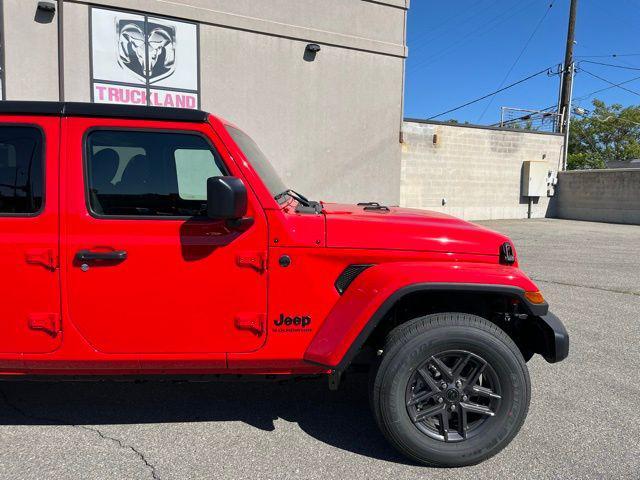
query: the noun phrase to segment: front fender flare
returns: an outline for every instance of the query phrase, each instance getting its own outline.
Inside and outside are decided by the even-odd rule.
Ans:
[[[497,264],[450,262],[410,262],[382,264],[369,268],[356,278],[330,312],[304,354],[305,361],[336,370],[344,370],[351,362],[372,332],[397,301],[408,294],[419,291],[445,291],[498,293],[521,299],[529,314],[537,317],[548,314],[548,304],[534,304],[525,298],[525,292],[539,289],[519,268]]]

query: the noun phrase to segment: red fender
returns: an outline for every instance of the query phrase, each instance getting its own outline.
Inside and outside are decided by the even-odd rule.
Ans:
[[[527,292],[538,291],[537,287],[519,268],[497,264],[478,263],[416,262],[384,263],[368,268],[356,278],[332,309],[307,349],[304,356],[306,361],[328,367],[341,369],[347,366],[365,341],[368,335],[397,300],[407,293],[419,290],[496,291],[521,297]],[[528,303],[529,307],[537,308],[536,315],[546,314],[547,304],[536,306]]]

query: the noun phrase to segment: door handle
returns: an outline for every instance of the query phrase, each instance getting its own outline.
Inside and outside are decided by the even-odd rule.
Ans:
[[[101,251],[81,250],[76,253],[75,259],[80,262],[102,261],[113,262],[119,262],[123,261],[127,259],[127,252],[123,250],[115,251]]]

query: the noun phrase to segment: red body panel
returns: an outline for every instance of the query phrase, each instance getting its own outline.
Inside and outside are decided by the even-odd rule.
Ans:
[[[538,287],[518,269],[497,264],[437,262],[404,262],[400,263],[388,263],[372,267],[363,272],[350,286],[345,293],[330,311],[325,321],[304,355],[305,360],[325,365],[335,366],[340,362],[351,345],[370,319],[387,299],[395,292],[409,285],[429,283],[466,284],[513,286],[520,288],[524,291],[535,291]]]
[[[47,318],[52,316],[54,324],[60,321],[60,308],[59,273],[57,269],[59,250],[58,213],[58,185],[57,181],[60,119],[55,117],[2,116],[0,123],[15,126],[25,125],[39,127],[44,134],[45,202],[42,211],[38,214],[26,216],[16,215],[0,215],[0,290],[3,296],[0,306],[0,354],[18,354],[30,352],[52,352],[60,345],[62,337],[57,327],[52,331],[30,328],[30,322],[45,323]],[[6,363],[0,359],[0,366]]]
[[[34,123],[46,132],[46,207],[38,217],[0,217],[0,266],[13,275],[3,277],[3,291],[11,298],[0,306],[0,373],[11,374],[256,373],[302,374],[328,372],[327,368],[310,362],[335,366],[376,310],[394,291],[412,283],[439,282],[513,285],[529,291],[538,289],[518,268],[499,265],[499,246],[509,239],[491,231],[442,214],[395,208],[388,212],[368,211],[356,206],[324,204],[322,213],[298,213],[293,199],[279,205],[219,120],[211,115],[208,123],[195,123],[121,119],[4,116],[0,123]],[[248,191],[248,214],[255,223],[242,233],[228,229],[223,222],[185,219],[96,218],[88,212],[83,158],[85,134],[93,128],[135,129],[190,132],[206,136],[220,154],[230,174],[243,179]],[[74,258],[77,250],[127,250],[128,258],[118,265],[94,266],[83,272]],[[375,264],[359,276],[341,297],[333,284],[349,264]],[[47,323],[47,314],[57,314],[62,326],[54,333],[28,328],[29,318]],[[38,257],[50,250],[55,254],[54,270],[38,264]]]
[[[67,317],[97,351],[108,353],[129,353],[152,354],[215,353],[256,350],[264,341],[264,336],[236,328],[235,320],[238,315],[266,316],[266,274],[253,268],[239,265],[238,261],[245,257],[266,258],[267,229],[263,211],[254,197],[249,198],[249,214],[255,222],[251,229],[242,233],[229,230],[222,221],[193,221],[180,219],[94,218],[87,211],[82,162],[82,139],[88,128],[116,128],[155,129],[203,133],[211,138],[233,175],[241,176],[228,157],[223,146],[207,124],[179,124],[101,119],[73,118],[66,120],[68,141],[66,172],[63,183],[67,197],[63,210],[66,238],[64,242],[63,273],[68,310]],[[74,260],[76,252],[83,249],[96,250],[123,250],[128,252],[127,260],[118,265],[95,266],[84,272]]]
[[[416,251],[453,252],[495,256],[498,251],[496,245],[506,242],[508,238],[485,228],[442,213],[394,207],[390,207],[389,211],[381,210],[365,210],[360,206],[351,205],[323,204],[327,217],[327,247],[385,249]]]

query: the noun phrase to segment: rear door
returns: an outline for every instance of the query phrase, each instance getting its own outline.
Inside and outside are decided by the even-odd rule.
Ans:
[[[168,354],[198,354],[251,351],[260,347],[265,340],[264,322],[266,310],[266,274],[260,263],[266,256],[267,227],[263,212],[249,188],[249,214],[255,223],[245,232],[233,231],[222,221],[205,219],[206,183],[208,177],[239,173],[209,124],[105,119],[69,118],[66,122],[68,186],[65,190],[65,279],[69,317],[88,342],[99,351],[107,353]]]
[[[2,297],[0,304],[0,353],[44,353],[54,351],[61,344],[60,303],[60,290],[58,262],[59,254],[59,236],[58,167],[60,118],[56,117],[0,116],[0,290]]]

